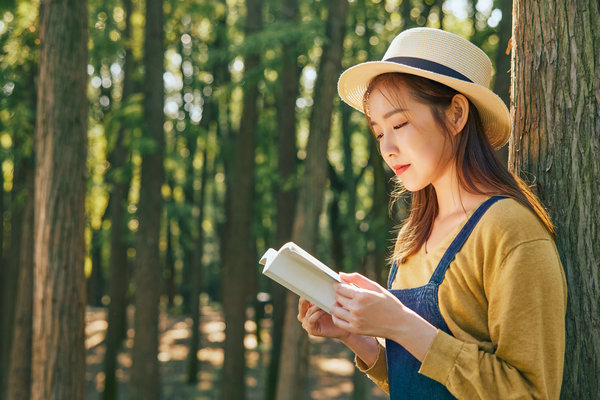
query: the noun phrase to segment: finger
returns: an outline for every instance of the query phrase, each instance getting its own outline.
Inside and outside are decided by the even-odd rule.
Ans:
[[[341,283],[336,283],[334,287],[335,293],[338,295],[343,296],[347,298],[353,298],[359,293],[365,290],[358,287],[354,286],[344,283],[340,284]]]
[[[308,313],[307,316],[307,321],[310,325],[314,326],[319,320],[322,317],[326,314],[326,312],[318,308],[308,316]]]
[[[337,327],[348,331],[351,332],[353,331],[353,327],[351,323],[339,317],[334,314],[332,314],[332,320],[333,324]]]
[[[301,297],[299,298],[298,309],[298,315],[297,317],[300,322],[304,318],[307,311],[311,304],[305,299]]]
[[[348,322],[351,320],[352,314],[349,310],[342,306],[338,304],[336,304],[331,307],[331,312],[332,318],[336,318]]]
[[[351,283],[361,288],[376,291],[381,291],[381,286],[375,282],[358,273],[353,273],[347,274],[349,273],[340,272],[340,278],[347,283]]]

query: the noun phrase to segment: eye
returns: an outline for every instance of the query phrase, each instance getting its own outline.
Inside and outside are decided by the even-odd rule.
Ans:
[[[393,128],[395,130],[397,130],[405,126],[409,122],[403,122],[403,123],[395,125]]]
[[[378,142],[379,141],[383,138],[383,133],[378,133],[380,134],[375,134],[375,138]]]

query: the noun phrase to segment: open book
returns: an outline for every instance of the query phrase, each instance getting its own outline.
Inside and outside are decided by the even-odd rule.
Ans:
[[[265,253],[259,262],[264,265],[263,274],[331,314],[330,308],[335,303],[333,282],[342,282],[338,274],[294,243],[290,242],[282,246],[278,251],[271,248]]]

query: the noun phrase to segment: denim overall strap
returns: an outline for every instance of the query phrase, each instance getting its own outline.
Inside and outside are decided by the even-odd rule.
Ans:
[[[429,282],[421,287],[405,289],[389,289],[402,303],[434,326],[452,336],[452,334],[439,310],[438,297],[439,286],[443,280],[448,267],[471,233],[473,229],[487,209],[502,197],[492,197],[480,205],[461,230],[446,251],[436,268]],[[444,385],[419,373],[421,362],[395,341],[386,338],[386,352],[388,375],[388,380],[391,400],[406,399],[450,400],[455,398]],[[388,287],[390,288],[397,272],[398,266],[394,263],[388,281]]]
[[[490,207],[499,200],[506,198],[501,196],[495,196],[490,198],[481,204],[472,215],[455,238],[447,249],[431,277],[430,282],[438,285],[442,283],[447,269],[457,253],[458,253],[481,218]]]

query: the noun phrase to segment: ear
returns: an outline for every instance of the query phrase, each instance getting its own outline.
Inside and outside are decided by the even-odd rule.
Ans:
[[[467,99],[464,95],[460,94],[456,94],[453,98],[449,107],[447,108],[446,113],[448,124],[453,135],[456,135],[462,131],[468,119],[469,111],[469,103]]]

